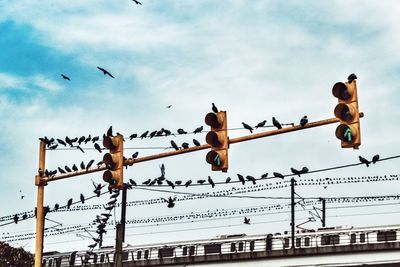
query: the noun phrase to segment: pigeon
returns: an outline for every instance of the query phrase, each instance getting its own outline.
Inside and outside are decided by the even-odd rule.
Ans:
[[[163,128],[161,129],[162,131],[165,135],[166,136],[168,136],[172,134],[171,131],[170,131],[166,129]]]
[[[179,150],[179,148],[176,143],[172,140],[170,142],[172,147],[176,150]]]
[[[216,104],[212,103],[212,110],[214,113],[218,113],[218,108],[214,105]]]
[[[297,170],[298,169],[291,168],[291,172],[296,175],[298,175],[300,178],[301,171]]]
[[[243,176],[241,174],[237,174],[239,181],[244,185],[245,184],[245,180]]]
[[[242,123],[243,127],[248,130],[252,133],[253,132],[253,128],[249,125],[243,122]]]
[[[309,171],[309,169],[307,167],[303,167],[301,171],[302,174],[310,172]]]
[[[67,76],[63,74],[61,74],[61,77],[66,80],[69,80],[70,82],[70,78]]]
[[[151,179],[149,179],[145,181],[141,184],[148,185],[151,181]]]
[[[206,180],[197,180],[197,183],[200,184],[204,184]]]
[[[94,147],[98,152],[99,150],[99,153],[102,153],[102,151],[100,146],[97,142],[96,144],[95,142]]]
[[[75,147],[78,149],[83,153],[85,153],[83,149],[79,146],[79,145]]]
[[[133,135],[132,133],[129,137],[130,141],[131,140],[135,138],[137,138],[137,134],[135,132]]]
[[[212,187],[213,189],[215,187],[215,183],[214,182],[210,176],[208,176],[208,181],[209,183]]]
[[[250,224],[250,218],[244,217],[244,224]]]
[[[54,145],[49,146],[50,151],[51,150],[55,150],[58,146],[58,144],[54,144]]]
[[[142,3],[137,0],[132,0],[135,4],[140,5],[142,5]]]
[[[353,73],[349,75],[348,78],[347,77],[349,83],[350,83],[354,80],[357,79],[357,76]]]
[[[162,178],[166,177],[165,176],[165,165],[162,163],[160,167],[161,175]]]
[[[132,179],[129,179],[130,184],[134,186],[137,186],[136,182]]]
[[[250,175],[246,176],[246,179],[252,182],[254,186],[256,183],[256,179],[252,176],[248,176]]]
[[[15,224],[17,224],[19,220],[19,217],[16,213],[13,218]]]
[[[284,175],[280,174],[282,173],[277,172],[273,172],[274,177],[284,179]]]
[[[65,142],[71,146],[72,147],[73,146],[72,141],[67,135],[65,138]]]
[[[113,130],[111,125],[107,131],[106,136],[110,137],[111,136],[113,135]]]
[[[143,133],[142,134],[140,137],[141,139],[146,138],[149,132],[150,131],[146,131]]]
[[[176,185],[181,185],[182,183],[182,181],[180,180],[178,180],[176,181],[175,182]]]
[[[67,172],[72,172],[72,171],[66,164],[64,168]]]
[[[54,211],[58,211],[59,207],[59,205],[57,202],[54,207]]]
[[[149,137],[152,138],[156,135],[158,131],[156,130],[152,132],[149,134]]]
[[[185,184],[185,187],[188,187],[192,182],[192,180],[188,180]]]
[[[112,78],[113,78],[115,77],[108,72],[108,71],[103,68],[99,67],[96,67],[101,71],[102,71],[104,75],[108,75]]]
[[[197,128],[193,131],[194,134],[199,133],[203,131],[203,126],[201,126]]]
[[[178,134],[187,134],[187,132],[181,128],[180,127],[177,131]]]
[[[134,159],[138,157],[139,153],[140,152],[136,152],[132,154],[132,159]]]
[[[275,117],[272,117],[272,119],[273,125],[279,129],[282,129],[282,127],[278,120],[277,121]]]
[[[64,145],[62,146],[66,146],[66,143],[61,139],[56,139],[58,143]]]
[[[306,115],[302,117],[300,121],[300,125],[303,127],[308,123],[308,119]]]
[[[96,136],[92,138],[92,142],[94,143],[98,141],[99,141],[100,137],[98,136]]]
[[[62,174],[66,173],[62,168],[58,167],[58,171]]]
[[[81,136],[78,140],[78,144],[81,145],[81,143],[85,141],[86,137],[85,136]]]
[[[92,137],[91,138],[91,134],[89,134],[88,137],[85,138],[84,143],[86,144],[91,141]]]
[[[189,148],[189,144],[185,142],[183,143],[182,144],[182,148],[185,149]]]
[[[200,146],[201,145],[199,141],[195,139],[193,139],[193,142],[195,146]]]
[[[168,203],[168,207],[167,205],[168,208],[173,208],[175,205],[176,197],[175,198],[169,197],[168,199],[162,198],[161,199]]]
[[[268,173],[264,173],[266,174],[262,174],[261,177],[262,179],[266,179],[268,177]]]
[[[225,183],[229,183],[231,180],[231,178],[229,177],[227,177]]]
[[[74,199],[70,198],[67,203],[67,209],[70,209],[71,204],[72,205],[73,200]]]
[[[369,167],[370,162],[366,159],[361,156],[359,156],[359,158],[360,162],[366,164],[367,167]]]
[[[378,161],[380,157],[379,154],[375,154],[377,155],[374,155],[372,159],[372,163],[374,164]]]
[[[93,158],[92,160],[90,160],[86,166],[86,170],[87,170],[91,167],[94,162]]]
[[[175,187],[174,183],[169,180],[166,180],[166,183],[171,187],[172,187],[173,190]]]
[[[80,196],[80,200],[83,205],[85,201],[85,198],[83,194],[81,192]]]
[[[78,171],[78,169],[76,165],[74,164],[73,163],[72,170],[74,171]]]
[[[86,169],[84,168],[86,167],[83,161],[80,163],[80,168],[82,169]]]
[[[266,123],[266,120],[262,120],[264,121],[258,123],[255,127],[256,129],[260,127],[264,127]]]

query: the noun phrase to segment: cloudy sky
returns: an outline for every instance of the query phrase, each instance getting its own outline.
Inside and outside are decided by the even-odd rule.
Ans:
[[[298,123],[302,115],[308,115],[310,121],[332,118],[337,101],[332,95],[332,85],[339,81],[345,81],[350,73],[356,73],[360,108],[365,115],[361,122],[362,144],[359,150],[342,149],[334,134],[337,124],[231,145],[229,152],[229,173],[213,173],[205,160],[206,150],[184,155],[137,164],[125,170],[125,177],[133,179],[139,184],[146,180],[160,175],[159,165],[165,163],[167,179],[185,181],[212,178],[217,182],[224,182],[228,176],[237,182],[237,173],[256,177],[276,171],[290,175],[290,167],[314,170],[357,163],[359,154],[369,159],[377,153],[383,158],[398,155],[399,109],[400,92],[398,88],[400,64],[398,18],[400,10],[396,1],[283,1],[160,1],[142,0],[143,5],[135,5],[131,0],[113,1],[7,1],[0,1],[0,172],[1,225],[8,223],[14,214],[32,211],[36,203],[34,177],[37,173],[39,138],[45,136],[58,138],[102,135],[110,127],[126,136],[164,128],[173,131],[182,128],[189,132],[204,124],[204,116],[210,111],[212,102],[228,114],[229,137],[237,137],[250,133],[240,128],[242,121],[254,126],[265,118],[269,126],[273,115],[282,123]],[[232,183],[212,188],[208,185],[176,188],[158,187],[164,191],[129,190],[128,201],[143,200],[142,205],[127,207],[128,220],[162,217],[163,222],[128,224],[127,243],[138,244],[208,238],[227,233],[261,234],[289,230],[290,214],[288,209],[238,214],[239,209],[289,203],[288,199],[254,199],[250,197],[290,197],[289,187],[257,191],[251,190],[251,184]],[[80,230],[61,235],[48,236],[45,240],[45,250],[60,250],[85,249],[92,241],[83,237],[100,210],[49,213],[46,226],[51,227],[60,221],[59,229],[78,226]],[[398,223],[399,209],[392,205],[396,200],[356,204],[388,204],[384,206],[341,208],[344,204],[333,202],[327,212],[327,225],[377,225]],[[312,185],[299,186],[296,190],[301,197],[374,196],[397,194],[398,181],[376,181],[324,186]],[[45,189],[45,205],[64,204],[71,198],[78,202],[80,193],[88,197],[94,195],[92,181],[103,182],[99,172],[50,183]],[[301,176],[310,183],[321,179],[378,176],[398,175],[398,159],[379,162],[367,168],[363,165]],[[170,151],[170,141],[191,143],[194,137],[204,144],[205,133],[125,141],[125,157],[139,150],[139,157]],[[46,166],[49,170],[102,158],[89,142],[84,153],[76,149],[57,149],[46,153]],[[35,229],[34,218],[0,227],[0,239],[33,252],[35,239],[11,241],[11,236],[29,236]],[[167,216],[187,215],[192,213],[213,214],[231,209],[237,210],[235,214],[210,219],[166,221]],[[244,198],[208,198],[183,200],[184,195],[225,191]],[[166,203],[150,204],[150,200],[177,196],[175,208],[168,209]],[[105,195],[85,201],[85,205],[105,204],[110,199]],[[114,226],[109,225],[105,245],[114,245]],[[297,224],[304,222],[311,215],[299,206]],[[272,179],[257,182],[259,188],[282,181]],[[115,78],[103,75],[96,66],[106,68]],[[243,225],[243,216],[251,217],[251,225]],[[320,227],[320,221],[306,224],[310,228]],[[238,186],[252,192],[237,193]],[[69,81],[62,79],[61,74],[71,77]],[[76,204],[77,210],[86,207]]]

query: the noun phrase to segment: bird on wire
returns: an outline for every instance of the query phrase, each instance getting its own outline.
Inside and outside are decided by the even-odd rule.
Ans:
[[[274,117],[272,117],[272,121],[274,126],[278,129],[282,129],[282,127],[278,120]]]
[[[114,78],[114,76],[109,72],[105,69],[100,67],[96,67],[101,71],[102,71],[104,75],[108,75],[109,76],[112,78]]]
[[[300,125],[303,127],[308,123],[308,119],[306,115],[302,117],[300,121]]]
[[[256,179],[252,176],[249,175],[247,176],[246,177],[247,180],[252,182],[254,186],[256,183]]]
[[[262,120],[264,121],[258,123],[255,127],[256,129],[260,127],[264,127],[266,123],[266,120]]]
[[[284,179],[284,175],[280,174],[282,173],[277,172],[273,172],[274,177]]]
[[[200,146],[201,145],[199,141],[195,139],[193,139],[193,142],[195,146]]]
[[[197,128],[193,131],[194,134],[199,133],[203,131],[203,126],[201,126]]]
[[[179,148],[176,143],[172,140],[170,142],[172,147],[176,150],[179,150]]]
[[[241,174],[237,174],[239,180],[242,184],[243,186],[245,184],[245,180],[243,176]]]
[[[378,155],[380,154],[375,154],[377,155],[374,155],[372,159],[372,163],[374,164],[378,161],[379,161],[380,156]]]
[[[212,187],[213,189],[215,187],[215,183],[214,182],[210,176],[208,176],[208,182]]]
[[[252,133],[253,132],[253,128],[249,125],[243,122],[242,123],[243,127],[248,130]]]
[[[179,134],[187,134],[187,133],[184,129],[180,128],[177,130],[178,135]]]
[[[361,156],[359,156],[359,161],[362,163],[366,164],[367,167],[369,167],[370,162],[368,160]]]
[[[74,199],[70,198],[67,203],[67,209],[70,209],[71,204],[72,205],[73,200]]]
[[[96,144],[95,142],[94,147],[99,153],[102,153],[102,151],[100,146],[97,142]]]

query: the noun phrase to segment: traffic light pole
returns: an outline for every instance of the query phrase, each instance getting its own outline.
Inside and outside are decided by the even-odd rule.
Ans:
[[[326,199],[322,198],[322,227],[325,227],[326,225]]]
[[[294,178],[291,178],[291,246],[294,254],[295,246],[295,199],[294,201],[295,193],[295,184],[296,182]]]

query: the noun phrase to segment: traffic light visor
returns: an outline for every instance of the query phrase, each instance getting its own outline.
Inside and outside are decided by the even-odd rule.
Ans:
[[[221,140],[220,142],[219,136],[217,132],[211,131],[212,132],[208,132],[206,136],[206,142],[212,146],[213,147],[221,147],[222,145]]]
[[[214,128],[220,128],[222,126],[218,118],[218,115],[215,113],[208,113],[205,118],[205,123],[210,126]]]
[[[223,165],[224,162],[222,161],[224,160],[218,152],[214,151],[211,151],[207,153],[206,157],[206,161],[213,166],[219,167]],[[220,152],[222,152],[221,150]]]
[[[351,86],[349,86],[342,82],[337,82],[333,87],[332,92],[334,96],[341,100],[345,101],[349,100],[353,97],[354,93],[354,88]]]
[[[355,127],[355,125],[350,125],[340,124],[336,129],[335,134],[337,138],[344,142],[351,143],[353,143],[357,138],[358,131],[357,130]]]
[[[336,107],[335,106],[334,113],[335,117],[339,118],[340,120],[348,122],[352,122],[356,117],[357,110],[355,106],[352,104],[339,103]]]
[[[105,136],[103,140],[103,146],[106,148],[110,150],[115,150],[122,141],[118,136],[114,136],[110,137],[109,136]]]

